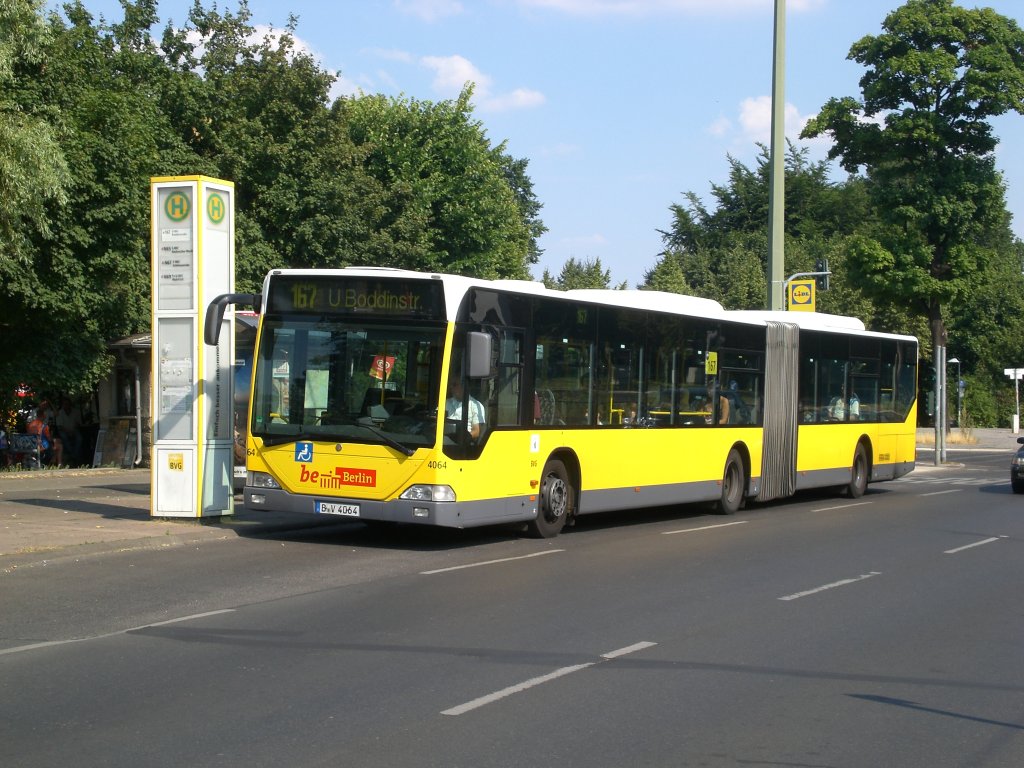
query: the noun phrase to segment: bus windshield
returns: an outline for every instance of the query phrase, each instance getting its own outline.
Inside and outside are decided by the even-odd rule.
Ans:
[[[270,445],[301,440],[351,442],[388,445],[404,452],[435,445],[443,333],[441,326],[352,323],[339,318],[282,318],[269,316],[264,318],[252,399],[250,434]]]

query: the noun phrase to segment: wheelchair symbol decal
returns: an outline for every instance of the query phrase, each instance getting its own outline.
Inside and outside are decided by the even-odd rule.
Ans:
[[[313,458],[313,445],[309,442],[297,442],[295,446],[295,454],[294,459],[296,462],[311,463]]]

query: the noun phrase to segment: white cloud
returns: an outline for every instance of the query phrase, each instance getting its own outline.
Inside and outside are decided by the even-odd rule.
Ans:
[[[745,99],[741,102],[739,115],[738,119],[743,140],[750,142],[760,142],[769,145],[771,138],[772,101],[771,96],[759,96]],[[784,109],[784,123],[786,136],[792,139],[796,138],[808,120],[810,116],[801,116],[795,105],[787,103]]]
[[[483,111],[494,112],[538,107],[546,101],[542,92],[526,88],[517,88],[505,93],[492,93],[492,78],[481,71],[469,60],[459,55],[454,55],[445,57],[433,56],[423,57],[420,61],[426,67],[434,72],[433,89],[444,98],[452,98],[458,95],[467,82],[474,83],[474,101]]]
[[[477,96],[481,97],[489,92],[491,80],[473,65],[470,61],[459,55],[454,55],[445,57],[429,56],[421,58],[421,63],[435,72],[433,87],[438,93],[447,98],[457,96],[467,81],[475,83]]]
[[[463,12],[463,5],[457,0],[394,0],[394,5],[400,11],[417,17],[426,22],[433,22],[444,17],[458,15]]]
[[[373,48],[365,51],[371,55],[384,60],[406,63],[410,63],[414,61],[414,56],[410,53],[406,51],[398,49],[391,49]]]
[[[546,98],[541,92],[524,88],[518,88],[508,93],[481,99],[480,108],[486,111],[495,112],[533,108],[544,104]]]
[[[338,71],[331,72],[336,78],[329,91],[328,98],[331,103],[341,97],[351,97],[360,95],[364,93],[364,89],[354,81],[344,76]]]
[[[720,116],[709,125],[707,130],[712,136],[721,137],[728,135],[732,131],[733,125],[732,121],[728,118],[724,116]]]

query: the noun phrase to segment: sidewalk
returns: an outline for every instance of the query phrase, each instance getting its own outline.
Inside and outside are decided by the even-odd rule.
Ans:
[[[17,568],[43,563],[58,558],[122,550],[165,548],[204,541],[269,534],[277,531],[338,524],[337,519],[323,520],[315,517],[245,512],[240,495],[235,497],[234,515],[202,519],[164,519],[150,517],[150,469],[84,469],[40,470],[29,472],[0,472],[0,576]]]
[[[97,469],[0,472],[0,575],[57,558],[130,549],[156,549],[210,540],[259,535],[313,526],[338,525],[338,521],[268,512],[256,513],[244,511],[240,496],[235,496],[235,514],[225,518],[164,520],[150,517],[150,471],[146,469]],[[1007,461],[1017,448],[1016,437],[1009,429],[977,429],[969,432],[970,443],[965,443],[958,430],[954,430],[947,443],[947,464],[955,467],[957,454],[966,451],[1006,451]],[[941,471],[943,467],[934,467],[934,429],[918,429],[918,471]]]

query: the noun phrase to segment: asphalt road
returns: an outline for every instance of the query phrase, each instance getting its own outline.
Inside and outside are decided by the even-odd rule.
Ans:
[[[370,531],[357,524],[269,536],[211,539],[160,550],[136,550],[65,559],[5,575],[0,594],[0,764],[7,766],[655,766],[1024,766],[1024,612],[1019,594],[1024,575],[1024,501],[1008,492],[1006,451],[966,455],[962,468],[944,468],[874,487],[859,501],[819,495],[751,508],[729,518],[690,508],[592,518],[555,540],[535,542],[510,531]]]

